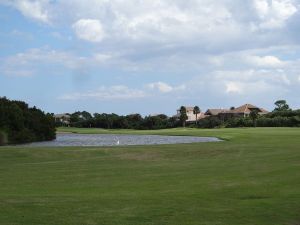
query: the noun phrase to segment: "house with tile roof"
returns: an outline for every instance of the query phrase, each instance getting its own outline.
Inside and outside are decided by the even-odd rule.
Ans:
[[[194,107],[189,106],[185,106],[187,115],[188,118],[186,122],[195,122],[196,120],[196,116],[193,111],[194,111]],[[200,112],[197,116],[197,120],[198,120],[202,119],[206,117],[204,113],[202,112]],[[180,109],[178,109],[177,111],[177,115],[176,113],[175,117],[179,118],[180,114]]]
[[[225,118],[242,117],[249,117],[250,113],[255,110],[257,111],[259,115],[264,115],[270,112],[264,109],[251,104],[245,104],[236,108],[219,113],[218,116],[221,118]]]
[[[198,114],[197,119],[198,120],[200,120],[207,117],[213,116],[217,117],[222,120],[224,120],[236,117],[248,117],[253,110],[257,110],[258,114],[260,115],[264,115],[270,112],[264,109],[251,104],[245,104],[236,108],[233,107],[229,109],[209,109],[204,113],[202,112]],[[185,106],[186,109],[188,118],[186,122],[195,122],[196,120],[196,116],[193,112],[194,107]],[[180,108],[179,110],[178,108],[177,113],[174,117],[175,117],[179,118],[180,114]]]
[[[223,113],[230,110],[226,109],[208,109],[205,113],[204,115],[209,116],[217,116],[221,113]]]

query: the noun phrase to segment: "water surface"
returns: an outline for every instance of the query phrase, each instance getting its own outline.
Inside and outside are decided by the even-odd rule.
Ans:
[[[54,146],[52,147],[61,146],[106,146],[129,145],[144,145],[167,144],[189,143],[208,142],[212,142],[221,141],[217,138],[213,137],[203,137],[181,136],[173,136],[151,135],[126,135],[104,134],[83,134],[63,133],[59,133],[56,140],[43,142],[38,142],[27,144],[27,146],[42,146],[49,147]]]

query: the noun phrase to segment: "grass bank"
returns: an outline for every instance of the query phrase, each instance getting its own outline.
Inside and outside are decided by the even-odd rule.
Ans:
[[[170,145],[90,148],[91,147],[42,148],[0,147],[0,224],[44,225],[87,225],[91,224],[120,225],[138,225],[142,224],[169,225],[295,225],[300,224],[300,129],[284,128],[230,129],[207,130],[193,129],[177,129],[149,131],[88,129],[63,128],[58,131],[86,133],[154,134],[175,135],[213,136],[228,140],[224,142]]]

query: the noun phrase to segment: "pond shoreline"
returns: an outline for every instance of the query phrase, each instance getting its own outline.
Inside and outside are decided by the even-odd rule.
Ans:
[[[68,147],[73,146],[94,147],[123,146],[146,145],[154,145],[177,144],[195,143],[212,142],[219,142],[223,140],[215,137],[207,137],[185,136],[179,136],[157,135],[150,135],[142,134],[144,135],[134,134],[82,134],[66,132],[57,132],[57,139],[52,141],[38,142],[24,144],[21,146],[36,147]]]

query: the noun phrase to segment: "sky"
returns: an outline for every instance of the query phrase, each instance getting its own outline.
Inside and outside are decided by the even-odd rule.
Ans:
[[[172,116],[181,105],[190,106],[198,105],[203,112],[208,108],[227,108],[249,103],[272,110],[277,99],[285,99],[292,108],[300,108],[300,0],[108,0],[0,0],[0,96],[26,101],[31,106],[36,106],[47,112],[60,113],[86,110],[90,112],[126,114],[137,113],[144,115],[162,113]]]

